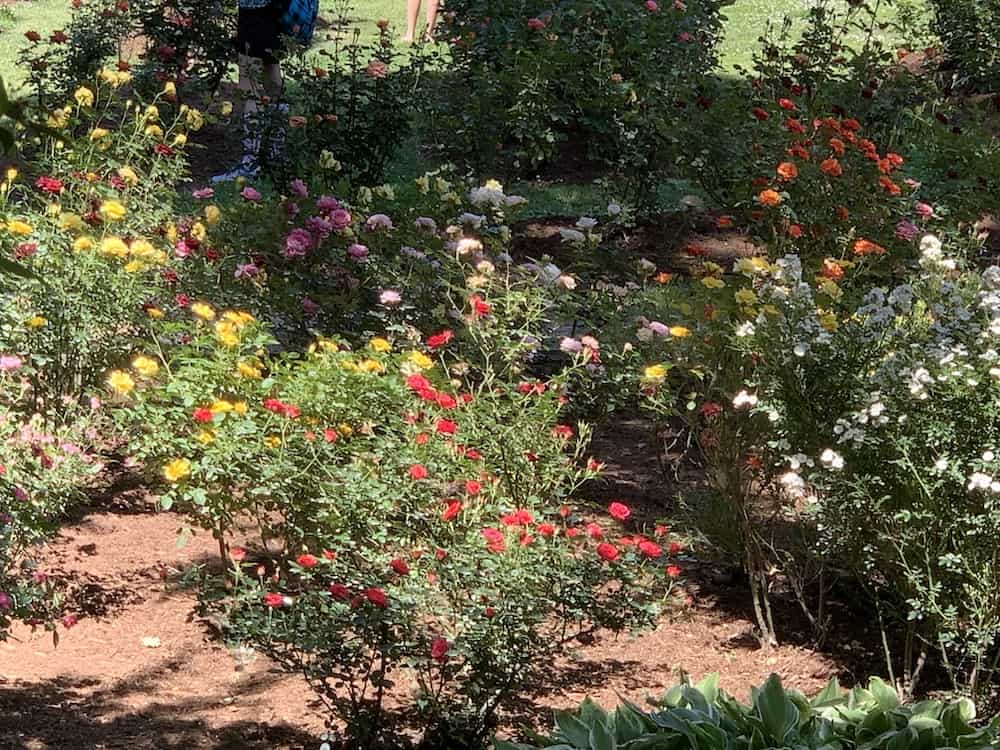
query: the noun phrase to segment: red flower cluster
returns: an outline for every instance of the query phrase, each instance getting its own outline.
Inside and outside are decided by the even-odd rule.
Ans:
[[[293,405],[287,404],[278,399],[272,398],[264,400],[263,405],[267,410],[291,419],[297,418],[301,414],[301,410],[297,407]]]

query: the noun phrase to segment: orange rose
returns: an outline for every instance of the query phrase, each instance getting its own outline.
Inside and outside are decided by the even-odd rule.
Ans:
[[[834,158],[828,158],[821,163],[820,168],[823,173],[831,177],[838,177],[842,175],[843,171],[841,166],[838,160]]]
[[[798,170],[794,163],[790,162],[783,162],[777,166],[777,173],[780,178],[785,181],[793,181],[798,175]]]
[[[781,195],[773,189],[766,189],[759,194],[758,199],[762,205],[772,207],[779,205],[782,201]]]
[[[868,240],[864,239],[858,239],[855,243],[853,248],[855,255],[861,256],[874,255],[882,255],[886,254],[887,250],[879,245]]]
[[[846,149],[845,145],[843,141],[837,138],[830,138],[829,144],[831,148],[837,156],[844,156]]]
[[[824,278],[829,279],[835,282],[839,282],[844,276],[844,269],[833,259],[827,258],[823,261],[820,275]]]

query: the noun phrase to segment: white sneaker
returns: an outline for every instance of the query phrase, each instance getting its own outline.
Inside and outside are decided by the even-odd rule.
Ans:
[[[260,173],[259,167],[242,163],[231,170],[224,173],[212,176],[210,180],[213,184],[235,181],[241,178],[249,180],[256,179]]]

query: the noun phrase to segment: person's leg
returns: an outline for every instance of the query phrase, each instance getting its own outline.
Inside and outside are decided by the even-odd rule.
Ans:
[[[437,16],[439,5],[439,0],[428,0],[426,10],[426,26],[425,35],[428,40],[433,41],[434,37]]]
[[[415,29],[420,7],[420,0],[407,0],[407,26],[403,41],[411,43],[415,40]]]
[[[254,177],[259,169],[259,158],[261,146],[261,137],[259,115],[260,100],[263,95],[261,61],[242,52],[239,56],[239,69],[238,88],[240,95],[240,108],[242,132],[242,156],[237,166],[229,171],[212,177],[212,182],[224,182],[243,177]]]
[[[283,81],[281,68],[279,62],[265,63],[263,69],[263,83],[266,94],[272,99],[276,100],[280,98],[283,90]]]
[[[257,112],[261,95],[261,60],[245,54],[239,54],[239,76],[238,85],[242,102],[242,107],[241,111],[243,115],[252,115]]]

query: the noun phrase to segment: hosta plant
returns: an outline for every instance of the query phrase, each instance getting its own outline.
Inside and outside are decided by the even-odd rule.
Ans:
[[[530,744],[496,741],[495,750],[676,750],[691,748],[726,750],[733,748],[808,748],[814,750],[894,750],[898,748],[988,750],[1000,742],[1000,718],[988,726],[974,727],[975,709],[969,700],[947,703],[928,701],[904,706],[895,691],[878,678],[872,678],[867,687],[843,692],[834,678],[822,692],[810,699],[797,691],[784,688],[778,676],[773,674],[764,685],[751,690],[750,704],[740,703],[718,688],[718,675],[711,675],[694,687],[686,682],[671,689],[649,712],[627,702],[610,713],[588,700],[575,712],[557,712],[554,733],[548,738],[539,737]]]

